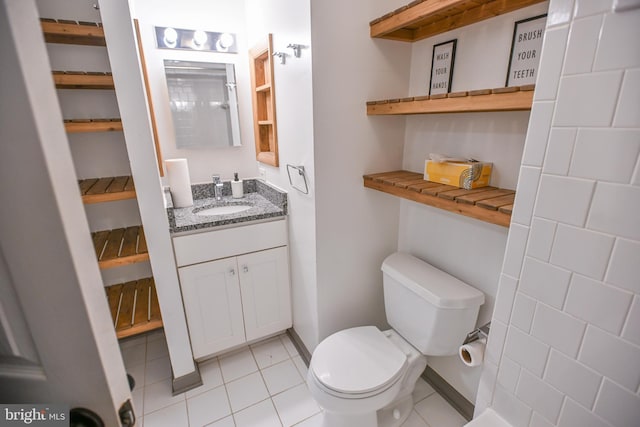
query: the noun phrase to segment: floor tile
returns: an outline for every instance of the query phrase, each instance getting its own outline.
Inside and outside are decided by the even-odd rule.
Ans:
[[[147,342],[146,355],[146,360],[148,361],[167,356],[169,355],[167,343],[165,339],[155,339]]]
[[[170,360],[168,356],[166,356],[161,358],[153,360],[147,361],[144,380],[145,386],[149,385],[154,383],[172,377]]]
[[[144,392],[144,415],[148,414],[157,410],[174,404],[181,401],[185,401],[185,393],[174,396],[172,394],[171,380],[167,379],[150,385],[145,387]]]
[[[217,387],[223,384],[223,381],[219,363],[217,358],[215,358],[199,364],[200,375],[203,383],[201,386],[186,392],[186,397],[188,398]]]
[[[422,378],[419,378],[416,384],[415,388],[413,392],[413,399],[416,404],[436,391]]]
[[[320,409],[312,397],[305,384],[302,384],[272,397],[277,411],[284,426],[288,427],[306,419],[319,412]]]
[[[292,357],[292,361],[293,361],[300,374],[305,380],[306,382],[306,379],[308,368],[304,361],[302,359],[300,355]]]
[[[268,390],[271,395],[277,394],[290,388],[303,383],[304,381],[291,359],[288,359],[261,371]]]
[[[221,419],[231,414],[231,410],[229,405],[226,391],[224,386],[220,386],[188,399],[187,400],[188,415],[190,425],[195,427],[202,426]]]
[[[219,358],[220,367],[222,372],[223,379],[225,383],[229,382],[259,370],[252,353],[248,347],[246,349],[230,355]]]
[[[146,343],[138,343],[138,344],[121,348],[121,353],[125,367],[127,367],[145,363],[146,357]]]
[[[160,329],[161,330],[156,330],[146,334],[147,339],[147,343],[158,339],[162,339],[166,341],[166,337],[164,333],[164,330]]]
[[[142,363],[137,365],[127,366],[125,369],[126,373],[132,376],[135,382],[134,389],[142,389],[145,385],[145,374],[146,364]]]
[[[425,421],[418,414],[415,410],[413,410],[407,419],[402,425],[401,427],[429,427]],[[447,426],[443,426],[441,427],[445,427]]]
[[[323,416],[322,412],[319,413],[298,423],[293,426],[297,427],[322,427],[322,416]]]
[[[144,414],[144,388],[136,388],[131,392],[133,404],[134,406],[135,414],[141,416]]]
[[[230,416],[223,419],[207,425],[207,427],[236,427],[236,425],[232,416]]]
[[[148,427],[167,427],[188,426],[189,424],[187,413],[186,403],[182,401],[149,414],[145,415],[144,420],[144,424]]]
[[[121,349],[128,348],[132,347],[137,345],[146,344],[147,340],[147,339],[146,335],[142,335],[140,336],[136,336],[123,339],[119,340],[119,345]]]
[[[289,358],[289,354],[278,336],[261,343],[253,345],[251,347],[257,363],[260,369],[274,365]]]
[[[282,334],[284,335],[280,335],[280,338],[287,351],[291,357],[298,355],[299,355],[298,351],[293,343],[291,339],[287,334]]]
[[[415,411],[426,421],[428,425],[436,427],[444,426],[449,427],[461,427],[466,424],[466,420],[438,394],[435,393],[415,405]]]
[[[237,427],[282,427],[282,425],[270,398],[265,400],[247,408],[234,414],[235,421]]]
[[[234,413],[261,401],[268,398],[269,394],[260,373],[256,372],[226,384],[228,394],[232,409]]]

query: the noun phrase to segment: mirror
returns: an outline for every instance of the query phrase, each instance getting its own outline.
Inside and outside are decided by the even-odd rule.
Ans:
[[[210,63],[172,60],[165,60],[164,64],[169,96],[170,108],[173,120],[177,148],[215,148],[237,146],[241,145],[239,125],[235,73],[234,65],[226,63]]]

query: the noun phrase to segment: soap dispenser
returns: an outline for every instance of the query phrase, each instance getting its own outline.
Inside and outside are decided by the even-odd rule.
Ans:
[[[232,191],[232,197],[235,198],[242,198],[243,196],[243,181],[238,179],[238,174],[236,171],[234,174],[234,179],[231,183]]]

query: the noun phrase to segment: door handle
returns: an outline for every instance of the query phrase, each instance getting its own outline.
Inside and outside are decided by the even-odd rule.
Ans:
[[[244,265],[243,267],[243,271],[244,273],[248,273],[249,270],[247,265]]]
[[[229,271],[229,275],[234,276],[236,273],[234,268],[231,268]]]

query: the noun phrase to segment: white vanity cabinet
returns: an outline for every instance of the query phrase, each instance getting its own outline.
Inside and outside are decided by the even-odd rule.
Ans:
[[[176,237],[173,240],[182,292],[194,357],[201,359],[245,343],[283,331],[292,326],[290,286],[286,226],[286,220],[275,221]]]

